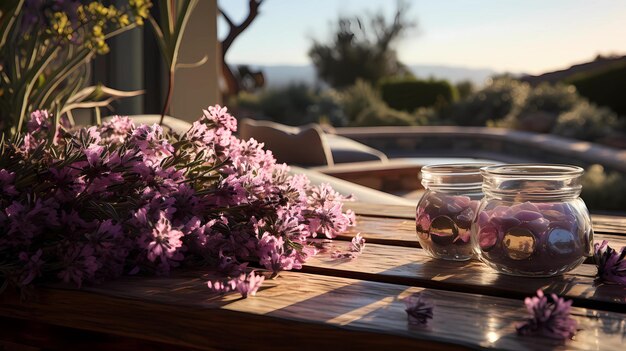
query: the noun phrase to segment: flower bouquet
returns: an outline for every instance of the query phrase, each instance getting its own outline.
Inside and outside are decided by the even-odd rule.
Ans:
[[[166,274],[175,266],[210,266],[234,280],[213,283],[209,286],[242,286],[243,291],[259,281],[248,272],[247,264],[263,268],[276,274],[282,270],[298,269],[317,250],[307,242],[317,236],[332,238],[354,224],[354,213],[342,210],[342,197],[328,185],[313,186],[304,175],[290,175],[288,165],[277,164],[271,152],[252,139],[246,141],[235,138],[236,119],[219,105],[204,110],[203,116],[183,135],[165,135],[160,126],[135,126],[129,118],[117,116],[102,125],[70,131],[54,123],[53,117],[45,111],[35,111],[27,124],[27,133],[1,142],[0,153],[0,276],[6,286],[27,287],[38,281],[60,280],[78,285],[110,279],[126,274],[150,273]]]

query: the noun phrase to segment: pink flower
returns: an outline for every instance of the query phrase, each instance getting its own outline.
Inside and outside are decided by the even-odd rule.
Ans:
[[[154,164],[158,164],[165,158],[172,155],[174,150],[173,146],[164,137],[162,128],[157,124],[151,125],[153,126],[142,125],[136,128],[133,132],[131,138],[131,142],[145,155],[145,160]]]
[[[27,124],[27,131],[34,134],[41,132],[47,133],[52,126],[52,115],[46,110],[36,110],[30,114],[30,119]]]
[[[318,207],[313,207],[309,212],[310,217],[309,222],[310,232],[313,233],[313,238],[318,234],[322,234],[329,238],[333,238],[338,234],[345,231],[355,223],[354,214],[350,209],[344,214],[342,211],[342,203],[338,201],[334,202],[328,201],[324,201],[322,206]]]
[[[184,234],[180,231],[172,228],[170,223],[163,212],[162,212],[158,221],[152,231],[143,235],[140,239],[141,246],[144,246],[147,251],[147,258],[152,262],[156,261],[157,258],[161,258],[161,260],[176,260],[179,258],[177,254],[182,245],[182,238]]]
[[[237,130],[237,120],[231,115],[227,112],[227,108],[219,105],[207,107],[207,110],[203,110],[203,117],[213,122],[218,126],[218,130],[222,129],[233,132]]]
[[[126,116],[113,116],[110,120],[103,123],[99,130],[99,131],[103,138],[103,142],[108,143],[123,143],[133,130],[134,126],[133,120]]]
[[[236,281],[236,290],[241,294],[243,298],[247,298],[249,295],[254,296],[263,283],[265,279],[263,275],[256,275],[254,271],[253,271],[248,274],[242,273]]]
[[[357,233],[357,234],[351,241],[350,245],[349,250],[356,253],[361,254],[365,246],[365,238],[362,237],[360,233]]]
[[[212,291],[223,295],[223,294],[227,293],[236,289],[236,285],[237,285],[236,281],[233,279],[230,279],[226,280],[220,280],[208,281],[207,284],[208,288]]]
[[[577,322],[570,317],[570,312],[572,301],[566,301],[555,294],[551,294],[549,299],[544,295],[542,290],[539,289],[536,296],[525,298],[525,305],[531,317],[524,322],[516,326],[517,332],[521,335],[539,335],[555,339],[565,339],[572,338],[576,332]]]

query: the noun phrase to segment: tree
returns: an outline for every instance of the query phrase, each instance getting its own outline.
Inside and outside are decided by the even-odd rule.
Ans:
[[[225,39],[221,41],[222,57],[222,70],[227,88],[226,95],[236,96],[241,89],[240,83],[235,74],[226,62],[226,54],[236,38],[245,30],[249,27],[259,13],[259,8],[263,2],[263,0],[249,0],[248,7],[248,14],[244,20],[239,24],[235,24],[225,11],[221,8],[218,9],[221,14],[228,25],[229,31]]]
[[[410,75],[409,71],[398,59],[393,45],[409,29],[416,26],[416,23],[406,18],[408,6],[405,2],[399,2],[396,12],[390,24],[383,14],[369,15],[366,22],[358,16],[350,17],[339,17],[334,38],[331,43],[320,43],[316,39],[308,53],[316,68],[318,76],[332,86],[338,88],[349,86],[355,83],[359,78],[372,83],[377,83],[382,77],[398,75]],[[364,23],[368,24],[367,29]]]

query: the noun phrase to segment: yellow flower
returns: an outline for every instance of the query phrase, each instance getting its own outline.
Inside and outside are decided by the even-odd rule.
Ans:
[[[72,29],[71,23],[66,13],[62,12],[55,12],[50,20],[51,24],[51,32],[56,35],[58,35],[62,37],[71,38],[73,31],[73,27]]]
[[[135,16],[135,20],[138,25],[143,25],[143,20],[149,17],[149,10],[152,5],[151,1],[147,0],[129,0],[129,4]]]

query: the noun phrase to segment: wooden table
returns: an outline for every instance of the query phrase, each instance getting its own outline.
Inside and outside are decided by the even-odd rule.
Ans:
[[[359,214],[357,227],[333,243],[343,249],[348,238],[360,231],[368,242],[364,253],[355,260],[332,260],[327,253],[315,257],[299,272],[284,272],[275,280],[266,281],[256,297],[242,299],[236,294],[217,296],[206,288],[206,271],[177,271],[169,277],[126,277],[119,280],[77,290],[66,286],[42,287],[26,303],[10,292],[0,296],[0,343],[6,350],[71,349],[130,349],[134,350],[209,349],[235,349],[254,350],[273,349],[428,349],[514,349],[621,350],[626,340],[626,288],[615,286],[593,286],[595,267],[588,262],[560,278],[519,278],[498,274],[476,261],[458,263],[430,259],[420,248],[414,235],[413,208],[350,203],[351,207]],[[565,343],[542,338],[516,336],[514,325],[526,316],[523,298],[533,294],[540,288],[574,300],[573,315],[581,329],[574,339]],[[434,318],[426,328],[408,326],[402,298],[414,292],[423,292],[435,305]],[[595,241],[608,239],[613,247],[626,246],[626,218],[594,216]]]

